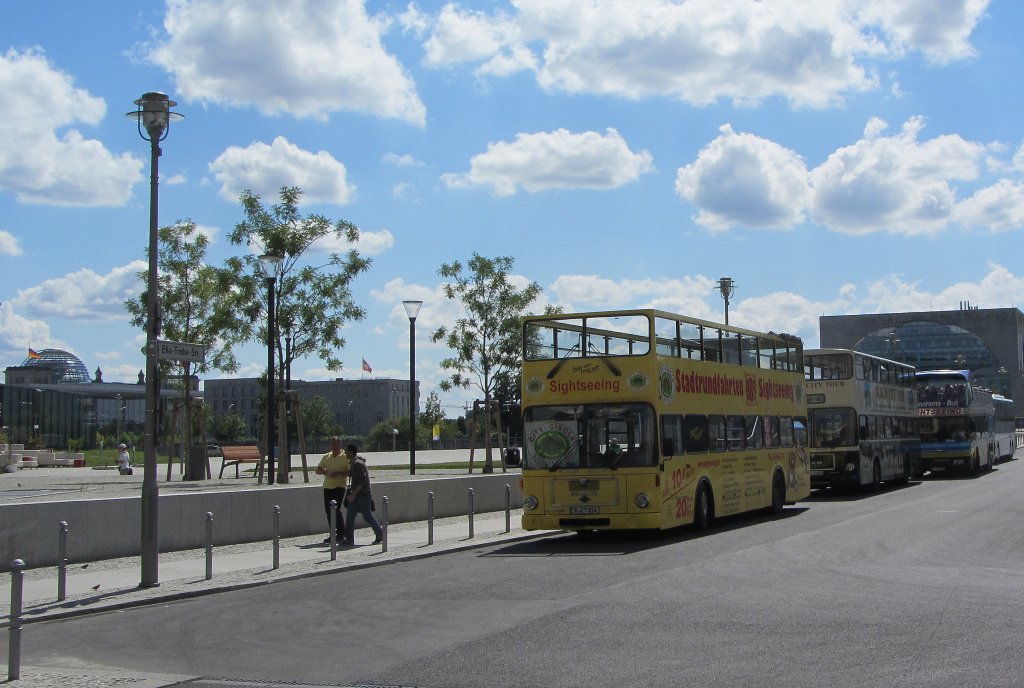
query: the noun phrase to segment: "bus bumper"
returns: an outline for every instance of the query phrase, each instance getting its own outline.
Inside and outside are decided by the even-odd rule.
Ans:
[[[660,529],[663,524],[659,513],[640,514],[606,513],[582,516],[566,514],[534,514],[524,513],[522,520],[522,528],[527,531],[538,530],[573,530],[577,531],[598,530],[641,529]]]

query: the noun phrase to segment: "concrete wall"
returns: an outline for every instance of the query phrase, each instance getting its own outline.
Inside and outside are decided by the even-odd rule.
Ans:
[[[76,500],[0,505],[0,571],[10,571],[10,562],[17,557],[25,561],[29,569],[58,564],[60,521],[69,523],[68,558],[70,563],[141,555],[141,497],[111,499]],[[206,512],[214,514],[214,546],[273,539],[273,506],[281,506],[280,531],[282,538],[324,533],[328,530],[321,489],[318,485],[283,486],[243,491],[217,491],[159,496],[158,512],[160,552],[204,547]],[[488,474],[373,483],[377,518],[381,519],[383,497],[388,496],[388,523],[427,520],[428,493],[434,492],[434,517],[439,518],[468,514],[468,489],[473,488],[475,513],[502,511],[506,505],[506,484],[510,488],[512,509],[523,504],[518,474]]]

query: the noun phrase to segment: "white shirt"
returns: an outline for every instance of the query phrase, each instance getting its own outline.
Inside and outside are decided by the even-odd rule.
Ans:
[[[120,449],[117,460],[117,465],[119,469],[124,468],[128,468],[130,465],[130,457],[129,453],[127,449]]]

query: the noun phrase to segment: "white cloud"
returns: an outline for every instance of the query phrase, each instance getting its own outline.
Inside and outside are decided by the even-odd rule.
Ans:
[[[477,73],[502,76],[526,69],[533,71],[539,84],[546,90],[613,95],[627,98],[672,97],[700,106],[724,99],[747,105],[777,95],[797,106],[821,108],[841,104],[846,94],[878,88],[880,81],[875,71],[875,61],[894,59],[918,50],[935,62],[946,62],[972,56],[969,38],[989,0],[907,0],[903,2],[838,0],[810,4],[802,0],[755,2],[748,0],[622,0],[598,3],[587,0],[517,0],[514,13],[499,11],[492,15],[461,9],[449,2],[433,17],[413,7],[401,18],[405,27],[424,39],[424,64],[433,67],[449,67],[463,63],[478,63]]]
[[[23,254],[18,238],[4,230],[0,230],[0,255],[18,256]]]
[[[560,129],[555,131],[530,134],[518,134],[513,142],[489,143],[486,152],[472,157],[468,174],[442,174],[442,181],[451,188],[486,186],[497,196],[513,195],[520,189],[531,193],[554,189],[612,189],[636,180],[640,175],[653,170],[652,157],[648,151],[633,153],[619,133],[609,128],[604,135],[594,132],[573,133]]]
[[[54,68],[41,51],[33,50],[20,53],[12,49],[0,56],[0,109],[4,114],[0,121],[0,190],[12,191],[20,202],[66,206],[120,206],[129,201],[133,184],[142,180],[142,160],[129,154],[114,155],[99,141],[85,138],[79,130],[70,127],[75,124],[98,125],[106,115],[106,106],[103,100],[75,87],[69,75]]]
[[[699,208],[698,223],[711,229],[725,229],[736,223],[751,227],[788,228],[802,221],[809,194],[807,168],[798,155],[774,142],[749,134],[736,134],[728,124],[720,129],[721,135],[701,150],[695,162],[678,170],[675,187],[678,194]]]
[[[417,167],[424,166],[422,162],[418,160],[413,156],[408,154],[387,153],[383,158],[384,162],[395,167]]]
[[[59,340],[52,338],[49,326],[45,321],[27,318],[15,312],[15,304],[9,300],[0,305],[0,353],[6,360],[19,362],[24,359],[30,346],[36,349],[45,348],[59,348],[66,349],[67,345]]]
[[[955,214],[957,221],[966,227],[984,227],[996,231],[1003,231],[1024,228],[1024,182],[1002,179],[993,185],[979,190],[958,205]]]
[[[149,58],[173,74],[177,90],[184,99],[242,107],[253,107],[268,115],[289,114],[297,117],[324,119],[332,112],[358,111],[424,126],[426,112],[412,81],[396,58],[385,49],[380,39],[388,27],[388,20],[367,15],[363,0],[339,0],[335,2],[300,0],[281,4],[270,0],[169,0],[164,24],[166,40],[150,49]]]
[[[984,145],[949,134],[921,141],[924,119],[915,116],[889,136],[887,123],[875,117],[867,122],[862,139],[836,150],[820,165],[810,170],[796,153],[776,143],[751,134],[734,132],[728,124],[721,128],[722,134],[702,149],[693,163],[677,170],[676,193],[697,208],[696,222],[711,230],[723,230],[737,225],[752,228],[791,228],[807,218],[834,231],[857,236],[883,231],[895,234],[913,235],[938,233],[957,222],[966,226],[1001,231],[1024,227],[1024,184],[1004,179],[977,191],[967,200],[958,199],[958,185],[977,181],[983,169],[1007,169],[993,156],[1005,150],[997,144]]]
[[[60,317],[82,320],[125,320],[124,301],[141,293],[143,286],[138,278],[138,273],[147,267],[145,261],[134,261],[126,265],[116,267],[105,275],[100,275],[86,267],[59,278],[48,279],[38,285],[19,290],[11,302],[14,307],[30,316],[43,317]]]
[[[275,196],[282,186],[298,186],[304,191],[304,201],[343,204],[350,203],[356,188],[348,183],[346,167],[325,151],[311,153],[300,148],[279,135],[270,145],[255,141],[246,148],[231,146],[208,166],[221,185],[221,197],[234,202],[244,189],[248,189],[261,196]]]
[[[944,135],[922,142],[917,140],[924,123],[922,118],[916,117],[907,121],[898,133],[891,137],[881,136],[887,127],[881,120],[873,119],[866,128],[864,137],[853,145],[839,149],[810,174],[814,189],[813,216],[816,221],[838,231],[851,234],[864,234],[882,230],[906,234],[932,233],[943,229],[953,217],[956,201],[956,193],[950,182],[954,180],[972,180],[978,176],[985,153],[985,146],[967,141],[956,135]]]
[[[886,0],[871,0],[862,3],[857,15],[867,23],[878,23],[886,35],[891,38],[892,50],[896,52],[904,48],[921,51],[933,62],[944,63],[973,56],[976,52],[969,42],[970,35],[989,4],[990,0],[906,0],[896,3]]]

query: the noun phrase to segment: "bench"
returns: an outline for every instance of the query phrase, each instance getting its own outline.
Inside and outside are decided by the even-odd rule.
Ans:
[[[223,461],[219,475],[219,479],[223,477],[224,468],[231,465],[235,466],[237,479],[239,476],[239,466],[243,463],[255,463],[258,469],[265,459],[261,450],[257,446],[251,445],[245,446],[222,446],[221,450],[222,452]]]

